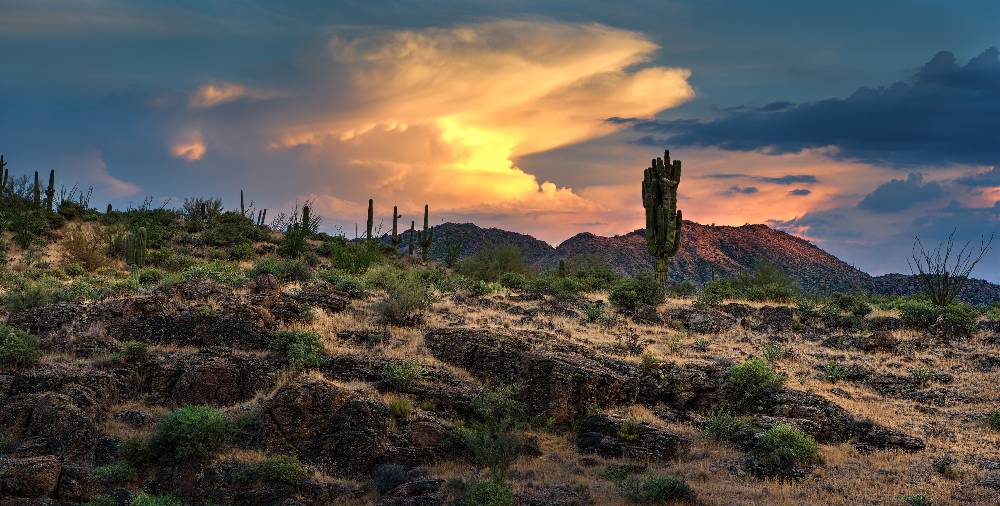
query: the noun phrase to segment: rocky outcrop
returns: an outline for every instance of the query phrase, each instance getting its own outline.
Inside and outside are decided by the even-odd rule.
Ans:
[[[675,457],[680,449],[688,443],[682,437],[647,422],[640,422],[613,415],[598,413],[588,417],[581,422],[576,442],[577,447],[582,451],[598,454],[606,458],[633,458],[645,461],[667,461]]]

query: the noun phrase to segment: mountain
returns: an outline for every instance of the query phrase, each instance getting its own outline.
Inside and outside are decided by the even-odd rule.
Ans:
[[[856,292],[884,295],[911,295],[921,292],[919,280],[910,275],[891,274],[874,277],[848,264],[806,240],[761,224],[737,226],[716,226],[684,221],[681,251],[671,259],[670,278],[675,281],[689,281],[699,285],[714,278],[723,278],[751,268],[764,259],[773,262],[798,281],[803,290],[811,293]],[[654,268],[654,261],[647,251],[643,229],[617,236],[605,237],[586,232],[578,234],[554,247],[529,235],[493,228],[482,228],[470,223],[445,223],[431,228],[435,236],[428,256],[443,261],[451,244],[458,242],[463,244],[459,258],[467,257],[489,244],[511,244],[519,249],[527,262],[542,270],[555,268],[560,260],[578,255],[591,255],[601,258],[617,273],[631,275]],[[1000,286],[984,280],[970,279],[960,296],[965,301],[976,304],[990,304],[1000,300]],[[405,253],[409,231],[401,236],[400,251]]]

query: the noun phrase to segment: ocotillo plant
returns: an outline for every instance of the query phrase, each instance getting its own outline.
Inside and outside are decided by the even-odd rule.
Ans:
[[[48,186],[46,190],[46,207],[49,212],[52,212],[53,208],[53,203],[55,195],[55,182],[54,169],[50,171]]]
[[[646,215],[645,237],[648,251],[656,260],[656,267],[661,282],[666,283],[669,266],[669,259],[677,253],[681,243],[682,212],[676,209],[678,188],[681,172],[681,164],[679,160],[670,161],[669,151],[665,151],[663,159],[659,158],[653,159],[649,168],[645,169],[642,190],[643,203]]]
[[[425,203],[424,214],[423,229],[420,233],[419,239],[421,250],[421,255],[423,260],[427,259],[429,250],[433,239],[433,232],[429,228],[429,222],[428,218],[429,214],[429,207]]]
[[[33,203],[35,208],[41,208],[41,192],[39,179],[39,175],[37,171],[35,171],[34,174],[33,199]]]
[[[411,225],[408,244],[408,255],[411,256],[413,255],[414,247],[414,236],[416,235],[415,228],[415,221],[411,221]]]
[[[373,237],[372,233],[373,225],[373,199],[369,199],[368,204],[367,218],[366,235],[366,240],[371,241]]]
[[[398,215],[398,210],[397,206],[393,207],[392,227],[391,240],[391,244],[393,248],[395,255],[395,250],[397,249],[399,242],[399,238],[397,234],[397,222],[400,215]]]

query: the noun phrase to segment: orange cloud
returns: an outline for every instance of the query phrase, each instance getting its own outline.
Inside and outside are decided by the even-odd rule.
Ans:
[[[408,30],[330,41],[325,62],[338,77],[331,99],[338,106],[321,117],[307,113],[272,126],[271,150],[299,150],[317,166],[348,166],[337,175],[361,182],[365,189],[352,188],[354,195],[338,194],[337,198],[361,201],[370,195],[413,210],[427,202],[440,211],[483,210],[548,213],[595,212],[604,207],[553,181],[540,180],[511,161],[520,156],[571,144],[611,133],[619,127],[604,120],[612,116],[647,117],[694,97],[686,69],[643,66],[658,47],[641,34],[594,24],[569,24],[535,21],[495,21],[447,29]],[[331,193],[344,181],[330,182]]]
[[[189,162],[202,159],[206,152],[206,149],[201,132],[197,130],[190,130],[181,133],[170,147],[170,151],[173,156]]]

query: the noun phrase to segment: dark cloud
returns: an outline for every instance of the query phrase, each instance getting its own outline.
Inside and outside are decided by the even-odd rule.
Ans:
[[[759,190],[757,187],[751,186],[742,187],[733,185],[726,193],[733,194],[741,194],[748,195],[757,193]]]
[[[795,105],[769,104],[765,107],[739,109],[709,121],[650,121],[633,124],[633,129],[649,134],[635,141],[640,144],[714,146],[734,150],[764,150],[778,154],[829,146],[838,148],[833,156],[889,166],[927,166],[954,163],[994,165],[1000,159],[1000,51],[993,46],[961,66],[951,52],[940,52],[921,68],[908,83],[900,82],[884,87],[859,89],[847,98],[835,98]]]
[[[910,173],[906,180],[894,179],[877,187],[874,191],[864,197],[858,205],[860,209],[881,213],[887,213],[896,212],[908,209],[920,203],[944,197],[944,191],[940,185],[934,182],[924,183],[921,173]]]
[[[807,196],[811,194],[811,190],[803,188],[797,188],[799,189],[795,189],[788,191],[789,195],[796,196]]]
[[[991,170],[977,174],[963,177],[956,179],[957,183],[967,186],[976,187],[989,187],[1000,186],[1000,167],[993,167]]]
[[[756,176],[740,173],[718,173],[716,174],[709,174],[701,177],[708,179],[736,179],[743,178],[768,183],[781,185],[804,184],[815,184],[819,182],[818,178],[813,175],[788,175],[777,177]]]

